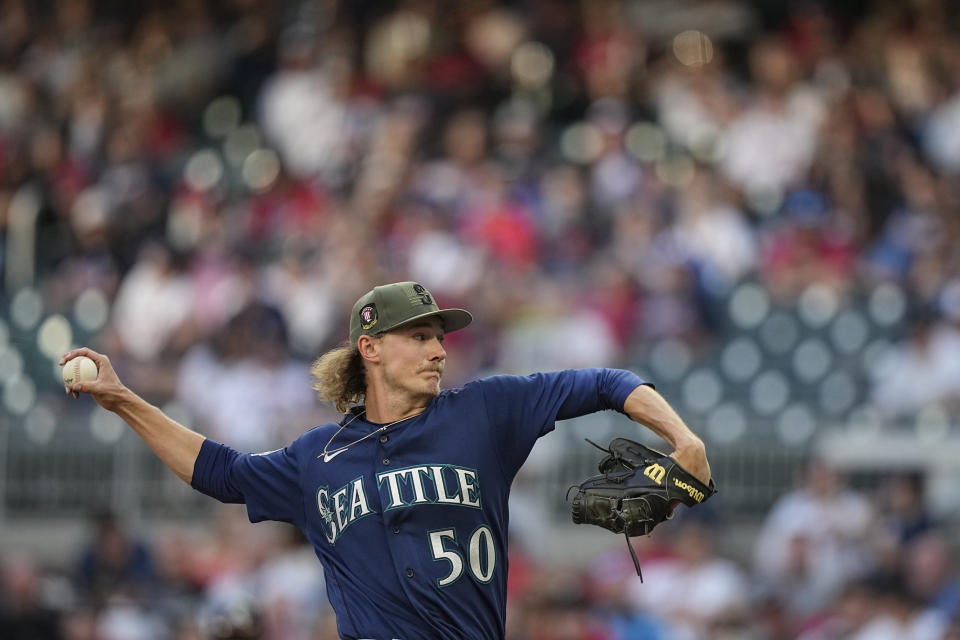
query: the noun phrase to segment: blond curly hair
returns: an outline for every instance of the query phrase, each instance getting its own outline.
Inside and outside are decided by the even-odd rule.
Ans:
[[[311,368],[311,374],[314,380],[313,387],[322,401],[332,404],[337,411],[346,412],[351,406],[363,401],[366,389],[366,378],[363,360],[356,346],[346,343],[334,348],[317,358]]]

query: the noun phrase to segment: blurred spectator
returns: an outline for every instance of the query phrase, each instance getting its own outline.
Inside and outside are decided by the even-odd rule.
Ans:
[[[630,590],[632,602],[635,608],[656,618],[667,630],[666,637],[679,640],[712,637],[726,633],[736,635],[744,630],[749,620],[749,589],[747,577],[733,562],[718,555],[714,548],[714,534],[709,523],[701,521],[691,514],[684,514],[683,518],[672,526],[669,541],[673,555],[643,567],[645,582],[633,581]]]
[[[115,329],[124,352],[138,361],[150,361],[162,356],[190,317],[193,295],[190,282],[183,270],[183,262],[161,243],[150,243],[143,248],[136,263],[126,276],[119,290],[114,304],[112,325]]]
[[[714,175],[698,170],[689,188],[683,191],[678,200],[676,229],[680,243],[689,254],[704,289],[715,295],[727,290],[730,286],[748,275],[755,266],[757,238],[744,213],[730,201],[730,195]]]
[[[825,610],[822,619],[807,623],[807,628],[797,636],[798,640],[839,640],[852,637],[869,622],[874,610],[874,595],[867,582],[857,581],[852,581],[845,585],[832,603]]]
[[[196,345],[185,355],[178,383],[178,397],[198,421],[197,427],[219,441],[229,442],[243,451],[268,451],[286,438],[300,433],[310,421],[312,408],[317,404],[308,384],[304,383],[308,376],[306,363],[292,360],[288,353],[287,331],[284,318],[276,309],[254,302],[239,312],[209,344]]]
[[[260,605],[250,597],[229,603],[219,603],[203,614],[202,620],[203,638],[211,640],[254,640],[264,637],[264,632]]]
[[[811,459],[803,471],[800,486],[777,500],[764,522],[758,537],[754,553],[754,569],[763,589],[785,603],[791,616],[800,620],[815,614],[837,597],[845,583],[865,575],[873,566],[867,538],[874,518],[869,502],[859,492],[846,488],[838,471],[824,460]]]
[[[319,55],[321,36],[315,26],[301,23],[289,26],[279,37],[278,67],[274,75],[265,82],[260,95],[260,118],[267,139],[278,151],[289,171],[296,177],[309,177],[321,172],[335,180],[350,159],[348,150],[353,141],[348,134],[351,117],[343,96],[345,85],[336,74],[350,73],[346,58],[333,55],[323,59]],[[329,62],[324,69],[324,61]]]
[[[604,318],[572,284],[557,284],[533,292],[526,302],[527,306],[526,314],[519,316],[504,328],[502,343],[503,352],[499,359],[504,370],[524,374],[528,363],[534,361],[544,362],[549,369],[560,369],[595,366],[616,360],[616,344],[614,335]],[[556,350],[555,344],[564,344],[564,350]]]
[[[835,225],[829,206],[822,194],[808,190],[789,192],[783,207],[782,220],[765,238],[762,270],[765,281],[773,294],[785,300],[796,299],[806,287],[817,284],[826,286],[838,293],[847,293],[852,282],[856,257],[856,249],[847,233]]]
[[[77,563],[77,587],[93,604],[103,604],[116,598],[120,601],[134,600],[148,596],[157,585],[156,576],[149,547],[130,532],[112,512],[100,512],[91,518],[93,538],[81,548]]]
[[[937,527],[933,517],[929,512],[925,487],[925,478],[922,471],[891,473],[882,480],[880,488],[880,501],[877,507],[878,524],[880,528],[880,536],[886,540],[882,545],[889,549],[904,550],[914,541]]]
[[[0,629],[4,638],[12,640],[57,640],[61,637],[59,629],[60,622],[58,613],[45,602],[43,591],[44,578],[41,569],[27,558],[5,558],[0,566]]]
[[[939,531],[930,531],[913,539],[903,550],[903,581],[912,595],[927,606],[944,620],[955,619],[960,611],[960,578],[957,574],[957,564],[954,558],[955,551],[951,548],[949,540]]]
[[[525,603],[525,615],[524,624],[516,637],[531,640],[613,640],[609,630],[591,615],[590,604],[576,576],[560,571],[542,570],[537,576]]]
[[[322,345],[331,342],[331,333],[336,325],[335,312],[339,310],[337,288],[324,267],[323,249],[304,244],[299,246],[287,246],[282,257],[276,263],[263,268],[263,301],[279,310],[289,329],[289,349],[302,357],[310,358],[320,351]]]
[[[601,619],[617,640],[625,640],[635,638],[639,640],[665,640],[670,637],[671,628],[657,611],[651,611],[637,606],[637,588],[635,584],[639,579],[627,550],[623,549],[621,544],[616,544],[610,550],[596,556],[586,573],[588,592],[596,603],[595,607]],[[650,536],[632,538],[630,543],[636,553],[643,571],[662,562],[675,560],[675,549],[671,542],[672,529],[668,527],[657,530]]]
[[[903,341],[895,345],[880,359],[873,373],[872,400],[888,419],[912,415],[924,408],[940,402],[952,407],[960,398],[960,330],[944,322],[937,312],[926,305],[913,310],[908,319],[907,333]]]
[[[940,637],[938,624],[914,620],[916,606],[907,593],[888,582],[866,581],[854,581],[845,586],[823,620],[818,621],[799,635],[797,640],[881,640],[887,638],[911,638],[933,640]]]
[[[523,271],[529,269],[539,262],[540,248],[534,224],[534,216],[522,203],[514,201],[509,197],[509,187],[501,170],[493,165],[487,165],[478,172],[479,187],[484,196],[478,198],[463,211],[463,232],[468,241],[482,248],[488,255],[490,260],[515,271]]]
[[[572,54],[572,62],[579,75],[586,97],[590,100],[605,98],[624,98],[628,95],[632,77],[642,67],[645,60],[641,54],[645,49],[642,33],[629,29],[629,23],[625,18],[625,7],[615,0],[601,0],[594,2],[582,0],[579,4],[582,29]]]
[[[316,563],[313,549],[298,530],[290,526],[279,531],[277,543],[259,572],[257,601],[263,612],[265,636],[279,640],[311,640],[326,618],[334,617],[333,611],[328,602],[322,569]]]
[[[274,640],[312,638],[333,613],[327,602],[322,572],[312,557],[312,550],[299,533],[288,525],[248,528],[239,536],[235,527],[245,519],[244,510],[229,508],[219,514],[223,534],[230,537],[226,549],[213,548],[195,555],[197,562],[207,564],[204,599],[199,615],[200,626],[205,634],[226,634],[212,637],[254,637]],[[218,553],[220,557],[208,557],[207,552]]]
[[[873,615],[863,626],[850,636],[855,640],[919,640],[936,639],[942,636],[945,620],[934,612],[925,610],[921,601],[912,593],[898,576],[893,576],[886,580],[877,581],[873,585]]]
[[[751,46],[749,63],[753,82],[753,95],[743,111],[730,125],[726,133],[726,150],[721,161],[722,171],[748,193],[769,190],[781,192],[805,179],[816,150],[817,131],[826,109],[822,98],[799,78],[796,58],[781,38],[773,36],[761,38]]]
[[[446,227],[440,213],[433,211],[428,205],[420,212],[413,212],[407,216],[409,221],[419,226],[410,242],[408,268],[411,277],[429,287],[439,295],[461,296],[475,288],[482,276],[485,260],[485,255],[481,248],[466,242]]]
[[[605,240],[607,232],[605,219],[620,205],[635,196],[641,185],[642,174],[640,165],[635,158],[628,153],[623,144],[624,135],[629,123],[629,110],[626,102],[608,97],[594,101],[588,108],[586,120],[598,137],[598,156],[592,164],[589,179],[591,202],[596,209],[592,221],[596,235]]]

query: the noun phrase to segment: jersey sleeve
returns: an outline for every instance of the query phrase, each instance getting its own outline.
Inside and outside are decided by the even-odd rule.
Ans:
[[[191,485],[200,492],[227,503],[246,503],[249,521],[277,520],[299,525],[305,520],[295,445],[267,453],[248,454],[240,453],[225,445],[206,439],[195,463]]]
[[[505,473],[512,476],[523,463],[538,438],[552,430],[557,420],[568,419],[611,408],[622,413],[627,396],[636,388],[648,383],[629,370],[596,368],[532,374],[528,376],[494,376],[481,381],[487,413],[492,427],[495,444],[500,450]]]

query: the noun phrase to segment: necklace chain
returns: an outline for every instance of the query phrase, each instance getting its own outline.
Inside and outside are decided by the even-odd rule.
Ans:
[[[386,429],[399,423],[421,415],[423,411],[417,413],[383,425],[352,442],[337,448],[332,451],[327,450],[337,436],[348,426],[354,421],[366,413],[365,409],[362,411],[352,416],[350,420],[341,425],[324,446],[323,451],[318,458],[323,458],[326,462],[330,456],[335,456],[356,444],[386,430]]]

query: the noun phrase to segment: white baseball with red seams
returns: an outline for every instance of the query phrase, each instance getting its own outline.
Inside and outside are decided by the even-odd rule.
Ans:
[[[96,363],[89,357],[80,355],[74,358],[65,363],[62,368],[62,375],[64,384],[71,385],[76,382],[87,381],[93,381],[97,379],[98,369]]]

